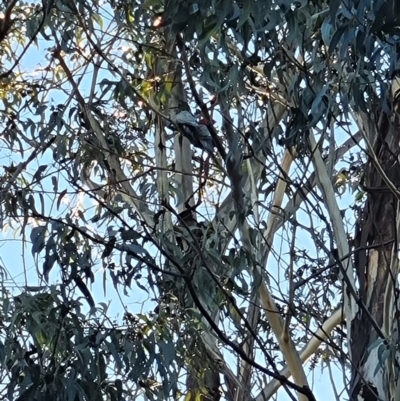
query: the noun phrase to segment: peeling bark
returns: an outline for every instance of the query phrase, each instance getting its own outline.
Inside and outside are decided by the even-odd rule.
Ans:
[[[386,337],[390,339],[393,333],[394,316],[386,316],[389,324],[385,328],[385,312],[388,299],[392,300],[393,296],[388,295],[388,284],[392,278],[390,272],[393,255],[397,260],[397,253],[393,247],[397,247],[396,218],[397,205],[398,201],[393,193],[387,187],[375,165],[370,158],[365,169],[364,182],[367,199],[365,206],[358,218],[355,237],[355,249],[360,249],[355,255],[356,274],[359,284],[359,297]],[[378,347],[370,347],[380,336],[373,327],[370,319],[361,307],[351,325],[351,359],[353,364],[350,394],[352,401],[364,401],[391,400],[393,396],[390,390],[390,362],[385,363],[383,371],[375,369],[380,363]],[[396,187],[400,187],[399,160],[399,120],[391,121],[390,117],[380,111],[375,118],[376,122],[370,121],[368,125],[370,130],[374,132],[375,137],[373,149],[384,172]],[[393,288],[397,287],[396,283]]]

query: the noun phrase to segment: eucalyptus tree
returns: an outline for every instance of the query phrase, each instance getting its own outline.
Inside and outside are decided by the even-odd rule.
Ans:
[[[332,386],[337,399],[398,400],[398,247],[399,145],[398,85],[400,8],[395,0],[361,1],[184,0],[91,2],[54,0],[32,5],[14,0],[4,3],[0,39],[3,160],[8,160],[1,178],[1,225],[30,245],[36,266],[39,285],[25,278],[24,286],[12,289],[2,282],[1,370],[3,398],[23,400],[132,400],[137,399],[268,400],[277,393],[301,400],[315,400],[306,370],[335,365],[343,372],[342,386]],[[109,282],[132,299],[148,293],[142,312],[133,309],[120,294],[122,321],[115,320],[94,289]]]

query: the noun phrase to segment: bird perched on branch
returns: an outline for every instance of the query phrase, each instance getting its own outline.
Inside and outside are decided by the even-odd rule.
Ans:
[[[197,121],[195,117],[191,113],[187,111],[182,111],[175,116],[175,122],[178,126],[185,137],[196,147],[206,151],[212,155],[214,151],[214,145],[213,140],[209,131],[203,120]]]

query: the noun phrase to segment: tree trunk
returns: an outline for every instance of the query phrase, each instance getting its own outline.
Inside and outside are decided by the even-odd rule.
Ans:
[[[190,237],[189,233],[195,233],[194,227],[198,225],[196,213],[190,209],[194,207],[196,197],[194,188],[192,150],[190,142],[180,134],[174,137],[175,171],[174,180],[181,193],[183,201],[178,204],[177,211],[181,220],[175,227],[175,231],[180,230],[184,237]],[[160,58],[156,64],[155,76],[162,77],[161,84],[167,86],[172,84],[171,92],[166,106],[167,114],[173,119],[176,114],[188,107],[188,101],[182,78],[182,69],[181,64],[177,62],[179,55],[176,48],[176,39],[165,31],[165,44],[166,52],[171,55],[171,59]],[[196,359],[195,366],[188,364],[187,390],[193,400],[220,401],[220,378],[218,368],[213,360],[205,354]],[[157,175],[157,182],[160,195],[160,205],[173,204],[170,199],[169,176],[167,171],[168,167],[165,145],[166,141],[163,123],[160,119],[160,123],[157,128],[155,140],[156,158],[158,170]],[[184,267],[194,268],[195,260],[198,256],[190,244],[179,238],[173,238],[172,229],[172,217],[170,211],[164,210],[159,223],[162,231],[166,232],[170,231],[170,241],[176,241],[176,245],[181,248],[182,253],[193,252],[193,262],[187,260]],[[180,289],[183,285],[182,281],[178,283],[165,275],[163,282],[160,286],[165,292],[160,294],[162,299],[172,293],[181,303],[181,308],[193,308],[192,304],[188,305]],[[219,310],[210,312],[215,318],[217,324],[219,321]],[[199,333],[199,338],[205,341],[206,333]],[[216,307],[208,305],[212,310]],[[217,346],[213,338],[213,343]]]
[[[388,187],[370,154],[366,165],[363,183],[367,196],[367,200],[364,209],[359,213],[355,237],[355,263],[356,273],[359,283],[359,298],[365,307],[361,306],[351,325],[350,342],[352,373],[350,394],[351,400],[360,401],[392,400],[394,396],[394,384],[397,380],[397,374],[393,368],[394,354],[389,351],[392,345],[397,343],[396,307],[397,295],[397,273],[398,269],[397,240],[398,199]],[[398,189],[400,185],[399,152],[399,119],[391,117],[381,111],[376,113],[374,121],[367,121],[364,115],[364,126],[371,128],[365,130],[381,167],[386,175]],[[383,335],[389,340],[387,344],[379,340]],[[381,331],[373,326],[372,317]]]

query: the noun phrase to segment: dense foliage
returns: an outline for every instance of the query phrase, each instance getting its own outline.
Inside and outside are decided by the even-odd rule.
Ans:
[[[0,105],[3,172],[1,176],[1,228],[20,240],[33,256],[23,253],[23,259],[3,268],[0,347],[1,397],[12,400],[221,400],[270,399],[282,383],[290,398],[314,399],[306,370],[335,365],[343,372],[343,383],[333,390],[338,399],[344,387],[350,395],[355,361],[347,357],[357,307],[377,320],[376,336],[367,337],[380,354],[377,371],[397,349],[363,296],[367,293],[358,250],[370,247],[376,237],[362,237],[360,227],[366,220],[365,205],[375,211],[373,194],[383,186],[368,179],[378,170],[387,193],[397,199],[395,173],[384,165],[393,155],[392,166],[397,166],[398,140],[393,133],[392,80],[399,68],[400,5],[394,0],[305,1],[273,0],[57,1],[34,3],[11,0],[4,3],[0,31]],[[215,155],[191,145],[174,118],[182,110],[190,111],[207,128],[215,146]],[[120,315],[111,314],[106,298],[112,284]],[[25,271],[25,283],[10,287],[7,281],[15,272]],[[26,272],[26,260],[34,261],[37,273],[34,282]],[[382,235],[381,244],[394,244],[391,236]],[[393,153],[377,152],[386,142]]]

